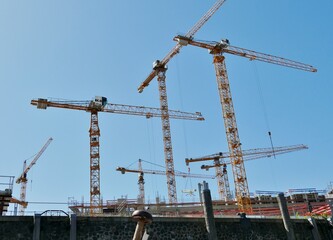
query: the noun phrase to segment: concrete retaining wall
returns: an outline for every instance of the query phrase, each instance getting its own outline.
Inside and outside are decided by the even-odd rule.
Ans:
[[[283,240],[287,239],[284,228],[283,223],[281,219],[243,219],[237,217],[233,218],[216,218],[215,221],[218,239],[225,240],[264,240]],[[136,224],[131,218],[125,217],[76,217],[76,240],[130,240],[132,239]],[[203,218],[161,218],[155,217],[152,224],[147,225],[147,232],[149,235],[149,240],[207,240],[205,221]],[[0,239],[9,240],[33,240],[34,226],[34,217],[26,216],[22,217],[6,216],[0,217]],[[40,223],[40,240],[70,240],[70,231],[71,226],[69,217],[58,217],[42,216]],[[293,220],[296,238],[298,240],[313,240],[310,225],[307,220],[303,219]],[[333,240],[332,232],[326,220],[318,220],[317,223],[322,240]]]

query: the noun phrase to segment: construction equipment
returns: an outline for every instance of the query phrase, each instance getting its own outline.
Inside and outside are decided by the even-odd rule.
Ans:
[[[144,174],[166,175],[166,171],[156,170],[142,169],[142,161],[140,158],[138,161],[138,169],[131,169],[123,167],[117,167],[116,170],[119,171],[123,174],[127,173],[125,172],[137,173],[139,174],[139,178],[138,182],[139,188],[139,198],[142,202],[143,203],[145,202],[144,185]],[[192,178],[196,178],[213,179],[216,177],[212,175],[193,174],[189,173],[187,173],[175,170],[174,173],[175,176],[187,178],[187,177]]]
[[[239,136],[230,88],[225,62],[225,58],[222,53],[227,53],[251,59],[270,63],[312,72],[318,71],[313,66],[282,58],[237,47],[231,46],[228,40],[223,40],[220,42],[208,42],[195,40],[191,37],[178,35],[173,39],[183,46],[189,45],[188,44],[203,48],[208,49],[213,56],[213,62],[215,67],[216,77],[219,93],[227,139],[230,155],[235,185],[235,190],[238,205],[241,211],[247,212],[251,212],[252,207],[251,206],[249,189],[242,155],[241,144]]]
[[[11,202],[13,190],[13,186],[14,178],[16,177],[12,176],[0,175],[0,218],[3,214],[4,216],[8,210],[9,204]]]
[[[27,168],[26,164],[26,160],[24,161],[23,166],[23,171],[21,175],[16,179],[16,183],[18,184],[21,183],[20,197],[20,201],[21,203],[19,207],[19,215],[24,215],[25,208],[27,207],[26,198],[26,194],[27,178],[27,174],[28,172],[40,157],[49,145],[53,139],[50,137],[41,149],[36,155]]]
[[[99,143],[100,131],[98,121],[98,112],[102,112],[143,116],[147,118],[156,117],[161,117],[163,113],[161,109],[148,107],[108,103],[106,97],[96,96],[94,100],[88,101],[76,101],[44,99],[40,98],[36,100],[32,100],[31,104],[36,106],[40,109],[45,109],[48,107],[64,108],[74,110],[82,110],[91,113],[91,118],[89,134],[90,136],[90,214],[100,213],[102,209],[100,193],[100,164]],[[192,113],[183,112],[179,111],[169,110],[168,114],[171,118],[191,120],[204,120],[200,112]]]
[[[231,157],[231,152],[221,152],[197,158],[185,158],[186,165],[189,165],[189,163],[206,161],[213,160],[215,164],[211,165],[202,165],[201,168],[207,170],[210,168],[215,168],[217,182],[218,184],[218,189],[220,200],[231,201],[231,194],[229,181],[227,171],[227,164],[232,164],[231,160],[225,162],[225,159]],[[273,148],[275,149],[269,148],[260,148],[245,150],[242,151],[243,160],[246,161],[269,157],[296,151],[308,149],[306,145],[301,144],[297,145],[278,147]],[[223,169],[220,168],[223,167]]]
[[[162,118],[161,116],[164,144],[164,148],[166,169],[166,173],[168,185],[168,193],[169,203],[177,203],[177,197],[176,182],[174,174],[174,169],[173,152],[171,140],[170,124],[169,120],[168,109],[168,105],[166,85],[166,79],[167,63],[177,54],[178,54],[182,46],[181,44],[177,44],[162,60],[156,60],[153,64],[153,70],[146,79],[141,84],[138,88],[138,92],[141,93],[145,87],[147,87],[152,80],[157,76],[159,91],[160,103],[160,107],[162,110]],[[210,18],[222,5],[226,0],[218,0],[196,24],[187,32],[186,37],[192,38],[194,35]]]

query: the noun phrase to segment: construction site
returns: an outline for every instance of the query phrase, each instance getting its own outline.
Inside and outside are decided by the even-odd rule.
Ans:
[[[37,239],[131,239],[135,240],[208,239],[286,239],[291,240],[314,239],[333,240],[333,182],[327,174],[323,174],[327,179],[320,188],[302,184],[301,173],[305,168],[304,178],[318,186],[317,176],[330,167],[316,165],[316,159],[308,165],[301,160],[313,146],[306,143],[275,145],[275,133],[271,129],[265,100],[261,91],[261,80],[257,80],[264,120],[246,130],[244,135],[251,135],[253,129],[266,137],[245,137],[243,141],[238,126],[251,125],[251,118],[242,116],[240,125],[236,120],[241,112],[234,109],[242,95],[231,91],[237,75],[234,70],[237,59],[247,59],[246,64],[257,62],[271,71],[270,65],[280,68],[294,78],[308,78],[313,81],[321,69],[306,63],[233,45],[227,38],[198,40],[195,35],[225,6],[226,0],[217,0],[186,33],[170,36],[173,46],[164,57],[154,61],[151,69],[147,66],[143,71],[150,71],[145,79],[136,87],[140,97],[157,85],[156,95],[145,97],[159,107],[113,103],[114,97],[96,95],[89,100],[72,100],[39,96],[26,104],[31,112],[31,117],[44,134],[51,134],[33,156],[20,161],[20,166],[15,166],[16,175],[9,174],[4,164],[0,173],[0,239]],[[213,66],[206,74],[209,82],[216,81],[216,107],[208,118],[217,119],[221,128],[214,128],[211,134],[186,136],[185,124],[191,124],[191,135],[207,121],[204,108],[193,111],[172,110],[169,104],[175,105],[172,97],[168,98],[167,78],[172,61],[177,56],[203,50],[208,56]],[[302,120],[309,116],[299,116],[298,120],[292,121],[292,103],[282,106],[290,119],[277,121],[276,125],[281,124],[281,130],[286,124],[291,128],[284,133],[276,133],[279,142],[291,143],[295,138],[291,129],[300,126],[301,130],[295,131],[295,135],[307,132],[301,128]],[[115,124],[111,155],[108,148],[109,136],[104,127],[111,124],[106,119],[111,115],[129,115],[127,118],[144,117],[132,126],[123,131]],[[36,176],[45,186],[34,183],[34,192],[40,192],[31,198],[32,180]],[[135,140],[134,130],[140,131],[146,127],[147,134]],[[201,93],[192,92],[193,99],[180,100],[183,110],[183,101],[195,101]],[[273,168],[283,164],[288,171],[281,173]],[[260,66],[254,65],[254,75],[259,79]],[[217,144],[223,151],[207,153]],[[178,140],[180,131],[184,132],[184,145]],[[223,136],[223,144],[213,138],[215,131],[218,137]],[[157,118],[159,126],[154,129],[153,123],[147,122]],[[170,121],[181,122],[174,131]],[[76,151],[87,158],[77,161]],[[42,173],[38,166],[41,161],[47,172]],[[77,129],[89,125],[88,133]],[[134,162],[127,159],[133,154],[138,156]],[[116,157],[112,155],[118,148],[122,152]],[[293,89],[302,96],[303,88]],[[261,124],[267,127],[259,130],[254,127]],[[272,187],[258,190],[256,185]],[[276,186],[287,186],[287,189],[274,189]],[[84,114],[89,116],[89,122],[82,119]],[[294,56],[305,49],[295,49]],[[48,161],[48,151],[55,157]],[[281,91],[278,96],[282,99],[285,92]],[[305,142],[312,138],[310,134],[305,138]],[[58,124],[61,132],[53,129]],[[291,84],[283,88],[292,88],[296,86]],[[118,120],[122,124],[126,124],[127,120]],[[172,91],[178,86],[172,83]],[[31,141],[37,141],[37,133]],[[82,198],[76,194],[82,190]],[[183,68],[182,62],[175,67]],[[256,147],[263,142],[265,147]],[[126,99],[131,97],[121,93]],[[158,141],[164,149],[159,149]],[[300,109],[306,104],[297,105]],[[66,165],[61,162],[64,157]],[[79,112],[77,116],[71,112]],[[39,210],[35,206],[43,206]],[[88,143],[81,147],[82,142]],[[75,187],[75,193],[70,193]]]

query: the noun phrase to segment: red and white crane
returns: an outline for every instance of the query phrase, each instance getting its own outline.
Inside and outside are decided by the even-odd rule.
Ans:
[[[27,166],[26,160],[24,161],[23,166],[23,171],[21,175],[16,179],[16,183],[18,184],[21,183],[20,198],[19,215],[24,215],[25,208],[27,207],[26,198],[26,194],[27,178],[27,174],[32,167],[32,166],[36,164],[37,161],[49,145],[53,139],[50,137],[45,144],[41,149],[36,155],[29,165]]]
[[[176,181],[174,171],[173,151],[172,147],[170,125],[168,111],[168,105],[166,83],[166,79],[167,63],[177,54],[178,54],[182,46],[182,45],[177,43],[173,49],[161,60],[156,60],[153,64],[153,70],[148,76],[141,84],[138,88],[138,92],[141,93],[145,87],[147,87],[152,80],[157,76],[158,85],[159,89],[160,105],[162,112],[162,118],[161,116],[162,123],[165,160],[167,181],[168,185],[168,193],[169,203],[177,203],[177,198]],[[226,0],[217,0],[216,2],[206,13],[186,34],[187,37],[192,38],[197,31],[203,26],[222,5]]]
[[[161,170],[157,170],[143,169],[142,166],[142,161],[140,158],[138,161],[138,169],[131,169],[123,167],[117,167],[116,170],[122,172],[120,173],[125,174],[126,172],[137,173],[138,173],[139,196],[139,198],[142,202],[143,203],[145,202],[144,183],[144,174],[166,175],[166,172]],[[193,178],[214,179],[216,177],[213,175],[198,174],[194,174],[178,171],[176,169],[174,175],[178,177],[191,178]]]
[[[250,199],[250,195],[242,153],[240,138],[239,137],[235,114],[228,76],[225,61],[224,53],[227,53],[247,58],[251,60],[256,60],[311,72],[316,72],[317,70],[313,66],[283,58],[238,47],[232,46],[230,45],[228,40],[223,40],[220,42],[212,42],[195,40],[191,37],[178,35],[173,39],[183,46],[191,45],[209,50],[209,53],[213,55],[213,60],[220,99],[228,146],[230,154],[230,158],[232,163],[232,167],[235,186],[235,193],[237,198],[237,202],[240,210],[246,212],[251,212],[252,210]]]
[[[100,132],[98,118],[98,112],[143,116],[147,118],[156,117],[161,117],[163,114],[163,110],[157,108],[109,103],[108,102],[106,97],[96,96],[94,100],[72,101],[74,100],[61,100],[43,99],[41,98],[31,101],[31,104],[36,106],[40,109],[47,109],[47,107],[61,108],[73,110],[79,110],[91,113],[91,117],[89,134],[90,138],[90,215],[101,213],[102,209],[100,186],[100,143],[99,145]],[[200,112],[192,113],[172,110],[168,110],[169,118],[191,120],[204,120]]]
[[[229,181],[227,171],[227,165],[232,164],[231,160],[224,160],[231,157],[231,152],[221,152],[213,154],[196,158],[185,158],[186,165],[189,165],[189,163],[207,161],[214,161],[214,165],[202,165],[201,169],[209,170],[211,168],[215,168],[216,176],[217,181],[220,200],[231,201],[231,194]],[[278,147],[273,148],[275,149],[269,148],[260,148],[245,150],[242,151],[243,160],[248,161],[263,158],[268,158],[274,156],[292,152],[297,151],[308,149],[306,145],[301,144],[297,145]]]

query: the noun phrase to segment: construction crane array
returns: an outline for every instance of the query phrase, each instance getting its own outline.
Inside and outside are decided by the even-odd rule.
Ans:
[[[232,164],[231,159],[227,160],[224,159],[232,157],[230,152],[220,152],[217,153],[197,158],[185,158],[186,165],[189,165],[189,163],[207,161],[213,160],[215,164],[211,165],[202,165],[201,168],[207,170],[211,168],[215,168],[216,176],[217,181],[220,200],[231,201],[231,196],[230,185],[227,172],[227,165]],[[297,145],[278,147],[273,148],[275,149],[269,148],[260,148],[245,150],[242,151],[242,156],[244,161],[248,161],[263,158],[268,158],[277,155],[308,149],[306,145],[301,144]]]
[[[47,107],[63,108],[65,109],[86,111],[91,113],[91,118],[89,134],[90,138],[90,214],[97,214],[101,212],[102,208],[100,188],[100,152],[99,150],[100,146],[99,142],[100,132],[98,120],[98,112],[101,112],[142,116],[147,118],[156,117],[162,117],[163,114],[161,109],[157,108],[138,106],[108,103],[106,97],[96,96],[94,100],[88,101],[76,101],[44,99],[42,98],[32,100],[31,104],[35,106],[39,109],[47,109]],[[169,118],[191,120],[204,120],[200,112],[192,113],[170,110],[168,112]]]
[[[54,138],[49,138],[47,141],[28,166],[25,165],[27,165],[26,160],[24,161],[23,166],[23,171],[21,175],[16,179],[16,183],[19,184],[21,184],[20,193],[20,201],[17,203],[20,203],[19,210],[19,215],[24,215],[25,208],[27,207],[26,196],[27,178],[27,174],[32,167],[32,166],[36,164],[37,161],[49,145],[53,139]]]
[[[143,169],[142,166],[142,161],[140,158],[138,161],[138,169],[131,169],[123,167],[117,167],[116,170],[122,172],[120,173],[125,174],[126,172],[133,173],[138,173],[138,177],[139,177],[138,181],[139,189],[139,198],[142,202],[143,203],[145,202],[144,185],[144,174],[146,174],[166,175],[166,171],[157,170]],[[213,175],[197,174],[193,174],[179,171],[175,170],[174,175],[178,177],[191,178],[193,178],[214,179],[216,177]]]
[[[177,44],[162,60],[156,60],[153,64],[153,70],[148,76],[141,84],[138,88],[138,92],[141,93],[145,87],[147,87],[152,80],[157,76],[158,86],[159,89],[160,107],[162,111],[162,118],[161,116],[162,123],[165,161],[167,174],[168,189],[168,193],[169,203],[177,203],[177,199],[176,180],[174,174],[174,170],[173,151],[172,147],[170,125],[168,111],[168,105],[166,83],[166,74],[167,68],[166,64],[177,54],[178,54],[182,46],[181,44]],[[187,37],[192,38],[197,31],[203,26],[222,5],[226,0],[218,0],[206,13],[186,34]]]
[[[275,56],[257,52],[237,47],[231,46],[228,40],[223,40],[220,42],[208,42],[195,40],[191,37],[178,35],[173,39],[183,46],[190,45],[196,46],[198,47],[208,49],[213,56],[213,61],[215,69],[218,88],[223,117],[232,166],[235,188],[235,192],[240,210],[246,212],[251,212],[252,210],[250,198],[250,194],[242,154],[241,146],[231,94],[229,81],[225,61],[224,53],[227,53],[247,58],[251,60],[256,60],[307,71],[314,72],[318,71],[313,66]]]

